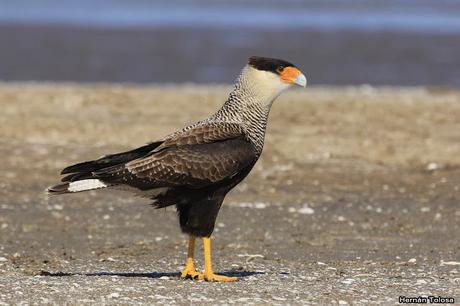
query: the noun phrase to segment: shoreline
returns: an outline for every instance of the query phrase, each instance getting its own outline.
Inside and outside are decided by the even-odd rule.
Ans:
[[[0,80],[65,80],[79,82],[122,82],[145,83],[160,82],[231,83],[250,55],[259,54],[289,59],[306,71],[310,84],[350,85],[359,84],[412,86],[425,85],[460,87],[460,57],[460,42],[455,34],[423,34],[387,32],[334,31],[328,32],[309,30],[276,30],[278,31],[193,28],[159,28],[105,29],[86,27],[0,24],[0,34],[8,48],[0,49]]]

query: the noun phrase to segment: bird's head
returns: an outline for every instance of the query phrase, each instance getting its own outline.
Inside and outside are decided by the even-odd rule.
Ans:
[[[246,103],[256,103],[266,105],[270,107],[273,101],[286,89],[294,85],[305,87],[307,82],[305,77],[300,70],[291,63],[283,60],[271,58],[252,56],[238,78],[235,89],[237,94],[247,96]]]
[[[283,60],[271,58],[254,56],[250,57],[247,65],[255,70],[256,70],[255,76],[267,82],[271,82],[273,86],[279,87],[281,89],[285,89],[293,85],[298,85],[304,87],[306,87],[307,82],[306,78],[302,73],[297,67],[291,63]]]

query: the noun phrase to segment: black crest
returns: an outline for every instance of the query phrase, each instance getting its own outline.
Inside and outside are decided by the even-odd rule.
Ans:
[[[279,59],[270,58],[264,57],[253,56],[249,58],[249,60],[248,64],[254,68],[259,70],[268,71],[279,74],[285,67],[295,67],[292,63]]]

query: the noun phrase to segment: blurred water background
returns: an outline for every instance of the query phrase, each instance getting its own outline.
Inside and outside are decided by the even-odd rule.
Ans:
[[[359,84],[384,85],[424,85],[460,87],[460,1],[456,0],[247,0],[224,1],[186,0],[152,1],[144,0],[0,0],[0,80],[11,81],[19,80],[97,82],[122,82],[147,83],[160,82],[231,83],[249,55],[262,55],[287,59],[295,63],[306,72],[310,84],[352,85]]]

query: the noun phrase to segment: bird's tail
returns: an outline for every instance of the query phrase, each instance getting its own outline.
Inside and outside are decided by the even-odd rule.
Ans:
[[[116,182],[105,182],[107,178],[100,177],[104,174],[104,169],[109,170],[133,160],[146,155],[160,145],[164,141],[160,141],[156,142],[153,142],[133,150],[104,156],[96,160],[79,163],[68,167],[62,170],[61,174],[67,174],[67,176],[63,177],[60,183],[50,187],[47,190],[48,194],[58,195],[60,194],[71,193],[104,188],[116,185]]]
[[[109,187],[109,184],[105,183],[98,179],[85,179],[76,181],[68,182],[63,182],[53,186],[50,186],[47,190],[48,194],[52,195],[56,195],[68,193],[72,193]]]

